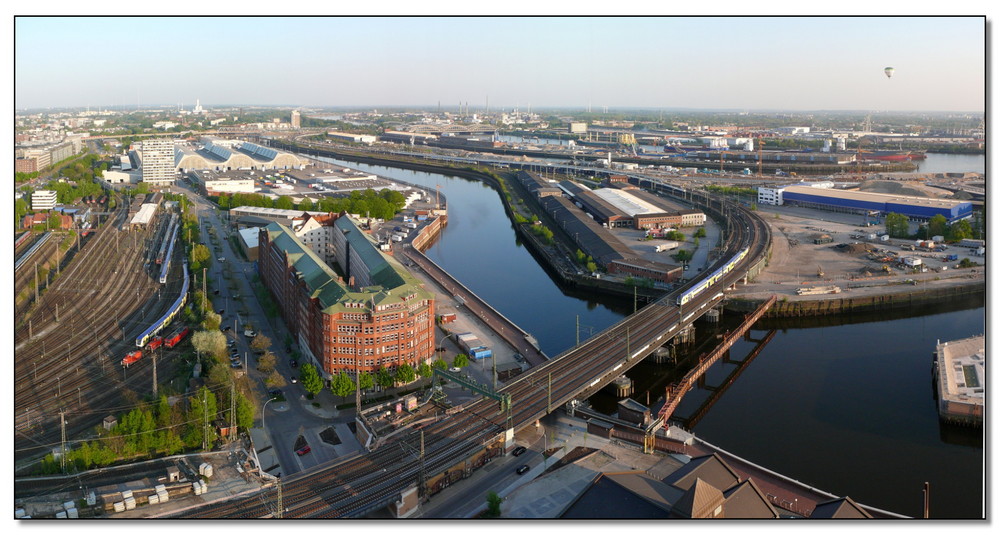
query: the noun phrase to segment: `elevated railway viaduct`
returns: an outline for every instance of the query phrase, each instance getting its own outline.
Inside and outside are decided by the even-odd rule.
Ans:
[[[540,366],[530,369],[498,392],[509,396],[509,405],[484,398],[456,408],[443,419],[385,442],[373,452],[325,463],[308,472],[300,472],[254,494],[185,511],[184,518],[258,518],[262,517],[307,518],[359,517],[393,504],[398,510],[407,507],[415,493],[424,499],[458,478],[466,477],[476,468],[512,447],[514,433],[563,405],[585,399],[614,380],[721,301],[724,289],[743,281],[765,261],[770,247],[770,232],[765,222],[747,209],[723,201],[722,207],[727,213],[727,238],[722,255],[698,278]],[[688,293],[727,264],[732,268],[718,277],[716,283],[693,295]],[[681,305],[677,304],[683,294],[690,297]],[[739,255],[740,261],[730,264]]]

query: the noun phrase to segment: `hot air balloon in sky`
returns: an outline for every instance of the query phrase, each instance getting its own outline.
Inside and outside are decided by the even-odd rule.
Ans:
[[[886,67],[884,70],[885,75],[889,78],[891,78],[893,74],[895,69],[892,67]]]

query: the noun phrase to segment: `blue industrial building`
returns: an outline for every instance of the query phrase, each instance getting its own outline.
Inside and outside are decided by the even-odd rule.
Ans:
[[[774,204],[789,204],[839,212],[858,213],[877,212],[881,214],[895,213],[905,215],[912,220],[927,220],[935,215],[942,214],[950,223],[972,215],[972,203],[965,201],[840,190],[802,186],[789,186],[781,189],[781,193]]]

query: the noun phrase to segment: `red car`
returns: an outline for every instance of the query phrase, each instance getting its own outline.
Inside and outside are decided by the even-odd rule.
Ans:
[[[311,452],[311,446],[307,445],[303,447],[297,450],[296,449],[296,454],[300,456],[307,454],[307,453]]]

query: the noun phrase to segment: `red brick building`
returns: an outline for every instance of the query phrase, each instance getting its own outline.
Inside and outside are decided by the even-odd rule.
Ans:
[[[435,347],[434,314],[434,295],[429,292],[395,260],[379,251],[368,237],[345,214],[306,219],[305,223],[292,225],[296,231],[274,222],[261,230],[259,241],[259,268],[262,280],[274,295],[286,324],[298,341],[303,354],[315,363],[326,379],[343,372],[353,375],[356,370],[370,373],[380,368],[395,368],[405,363],[413,367],[431,360]],[[336,270],[323,259],[335,259]]]

